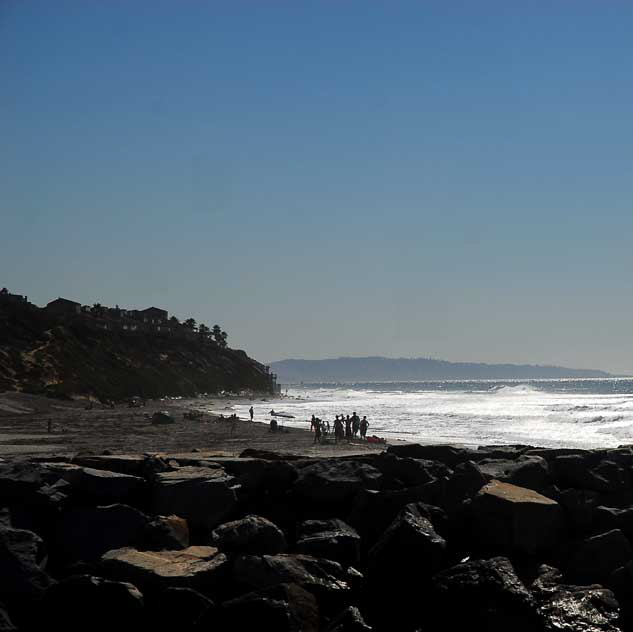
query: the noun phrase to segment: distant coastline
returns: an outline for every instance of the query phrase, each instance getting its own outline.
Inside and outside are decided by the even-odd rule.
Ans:
[[[540,365],[452,362],[427,358],[390,358],[375,356],[373,357],[346,357],[316,360],[288,359],[271,363],[271,368],[278,376],[278,380],[283,383],[358,382],[490,379],[496,380],[511,379],[603,378],[616,377],[606,371],[587,369],[576,369],[565,367]]]

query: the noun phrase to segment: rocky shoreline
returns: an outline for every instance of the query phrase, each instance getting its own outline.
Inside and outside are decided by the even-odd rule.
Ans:
[[[267,630],[351,632],[370,630],[604,631],[633,630],[633,528],[632,447],[603,450],[542,449],[525,446],[491,446],[472,449],[457,446],[402,444],[381,452],[320,459],[249,449],[237,457],[108,454],[6,459],[0,467],[0,630],[41,630],[52,626],[65,630],[167,627],[182,630]]]

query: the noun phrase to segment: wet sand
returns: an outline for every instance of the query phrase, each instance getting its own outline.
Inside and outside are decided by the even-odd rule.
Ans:
[[[269,418],[255,416],[255,421],[241,420],[234,422],[219,419],[215,413],[231,414],[231,405],[247,403],[251,400],[232,398],[219,398],[182,400],[150,401],[142,408],[130,408],[125,405],[117,405],[113,410],[96,404],[92,410],[86,410],[86,402],[66,402],[17,393],[0,393],[0,458],[21,455],[62,455],[90,453],[99,454],[106,450],[114,454],[146,453],[155,454],[195,453],[203,456],[207,454],[236,456],[249,447],[306,456],[340,456],[385,450],[385,446],[361,441],[319,444],[313,444],[313,435],[308,429],[284,428],[282,432],[270,433]],[[177,420],[174,424],[152,425],[150,420],[153,412],[166,410]],[[213,413],[205,413],[202,420],[184,420],[184,411],[203,409]],[[53,432],[47,431],[50,420]]]

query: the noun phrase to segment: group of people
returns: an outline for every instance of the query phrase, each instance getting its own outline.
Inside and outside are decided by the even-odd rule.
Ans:
[[[336,415],[332,427],[329,421],[321,419],[312,414],[311,429],[314,433],[314,443],[321,442],[322,438],[329,435],[333,432],[336,443],[344,439],[350,441],[357,438],[360,435],[361,440],[366,440],[366,436],[369,424],[365,415],[361,420],[354,410],[352,416]]]

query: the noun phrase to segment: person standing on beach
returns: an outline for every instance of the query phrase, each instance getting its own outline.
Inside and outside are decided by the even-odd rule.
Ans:
[[[366,418],[366,416],[364,416],[360,423],[360,433],[361,439],[366,440],[366,435],[369,424],[369,423]]]
[[[253,420],[254,414],[254,410],[252,405],[249,410],[250,417],[251,423]]]
[[[352,432],[354,440],[356,438],[359,431],[360,425],[360,419],[356,412],[357,411],[354,411],[351,419],[352,423]]]
[[[320,443],[321,437],[321,425],[320,420],[317,419],[315,425],[315,435],[313,443]]]
[[[351,440],[352,436],[351,420],[349,415],[347,415],[345,421],[345,438],[349,441]]]

